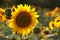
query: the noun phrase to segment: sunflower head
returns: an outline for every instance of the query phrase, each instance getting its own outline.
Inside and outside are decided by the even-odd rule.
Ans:
[[[54,20],[54,24],[55,22],[56,27],[60,27],[60,16],[56,17]]]
[[[0,8],[0,20],[3,20],[4,13],[4,9]]]
[[[11,8],[7,8],[5,11],[6,20],[7,19],[11,19],[11,11],[12,13]]]
[[[58,12],[60,9],[59,7],[56,7],[55,9],[51,11],[51,17],[57,16],[58,14]]]
[[[51,21],[50,23],[49,21],[49,26],[52,31],[55,27],[55,25],[53,21]]]
[[[0,8],[0,18],[4,13],[4,9]]]
[[[45,30],[44,33],[46,35],[50,34],[49,33],[49,31]]]
[[[50,33],[50,31],[48,27],[45,29],[41,31],[43,32],[41,32],[43,36],[49,35]],[[47,28],[48,28],[48,29],[47,30]]]
[[[41,29],[39,28],[35,28],[33,32],[36,34],[39,34],[41,31]]]
[[[56,12],[58,12],[60,9],[59,7],[57,7],[53,10]]]
[[[60,9],[59,7],[56,7],[55,9],[51,11],[48,11],[44,14],[49,17],[54,17],[60,15],[58,13]]]
[[[5,15],[8,16],[10,16],[12,11],[10,10],[12,9],[8,8],[5,10]]]
[[[2,20],[5,21],[9,21],[7,20],[11,19],[11,9],[9,8],[5,10],[4,11],[4,15],[3,13]]]
[[[29,6],[25,4],[24,6],[21,4],[16,6],[18,7],[14,9],[16,10],[10,14],[12,14],[11,18],[12,19],[7,22],[10,24],[8,24],[10,28],[12,28],[13,33],[22,34],[26,34],[27,36],[30,32],[31,30],[32,32],[35,26],[36,26],[38,22],[37,17],[38,19],[39,15],[38,16],[36,11],[35,13],[35,8],[32,8],[31,10],[31,6]]]

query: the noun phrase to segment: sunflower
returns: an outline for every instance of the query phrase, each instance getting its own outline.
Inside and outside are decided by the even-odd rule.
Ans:
[[[4,14],[4,9],[2,8],[0,8],[0,21],[3,20]]]
[[[6,9],[0,8],[0,20],[5,21],[9,20],[10,19],[10,15],[11,14],[7,13],[11,11],[8,9],[4,10]],[[8,16],[6,15],[9,14]]]
[[[46,35],[48,35],[50,31],[46,30],[42,32]]]
[[[58,12],[60,9],[59,7],[56,7],[55,9],[51,11],[51,17],[57,16],[58,14]]]
[[[0,21],[2,17],[1,9],[0,7]]]
[[[42,34],[44,35],[48,35],[50,31],[49,28],[50,27],[44,26],[42,28]]]
[[[60,27],[60,16],[59,16],[55,18],[54,21],[56,27]]]
[[[55,27],[55,25],[53,21],[51,21],[50,23],[49,21],[49,26],[52,31]]]
[[[39,15],[38,16],[36,11],[35,13],[35,8],[30,8],[32,7],[25,4],[24,6],[21,4],[16,6],[18,7],[14,9],[16,10],[10,14],[12,14],[11,18],[12,19],[8,21],[8,25],[11,29],[12,28],[13,33],[21,34],[22,35],[26,34],[27,35],[31,32],[33,32],[33,30],[37,24],[38,22],[37,17],[38,19]]]
[[[4,9],[0,8],[0,17],[3,15]]]
[[[36,34],[39,34],[41,31],[41,29],[37,27],[38,28],[35,28],[33,32]]]
[[[55,9],[50,12],[51,11],[48,11],[44,14],[49,17],[54,17],[60,15],[58,13],[60,9],[59,7],[56,7]]]

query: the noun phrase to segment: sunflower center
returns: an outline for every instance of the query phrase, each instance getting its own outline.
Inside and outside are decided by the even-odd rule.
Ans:
[[[52,23],[52,27],[55,27],[54,23],[53,25]]]
[[[24,11],[20,12],[16,18],[16,22],[17,26],[22,27],[22,28],[25,27],[29,26],[31,22],[31,15],[27,12],[22,12]]]
[[[44,31],[44,34],[48,35],[49,33],[49,31]]]
[[[34,31],[35,34],[39,34],[41,31],[41,29],[37,28],[35,28]]]
[[[60,20],[57,20],[58,23]]]

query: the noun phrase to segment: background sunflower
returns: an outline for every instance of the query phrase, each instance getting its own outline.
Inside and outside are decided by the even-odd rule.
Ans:
[[[54,20],[54,24],[55,22],[56,27],[60,27],[60,16],[56,17]]]
[[[51,21],[50,23],[49,21],[49,26],[51,29],[52,31],[55,27],[55,25],[53,21]]]

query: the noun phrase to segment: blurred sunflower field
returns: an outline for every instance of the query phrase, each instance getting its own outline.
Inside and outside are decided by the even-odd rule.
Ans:
[[[14,1],[10,0],[0,0],[0,40],[60,40],[60,0],[12,0]]]

